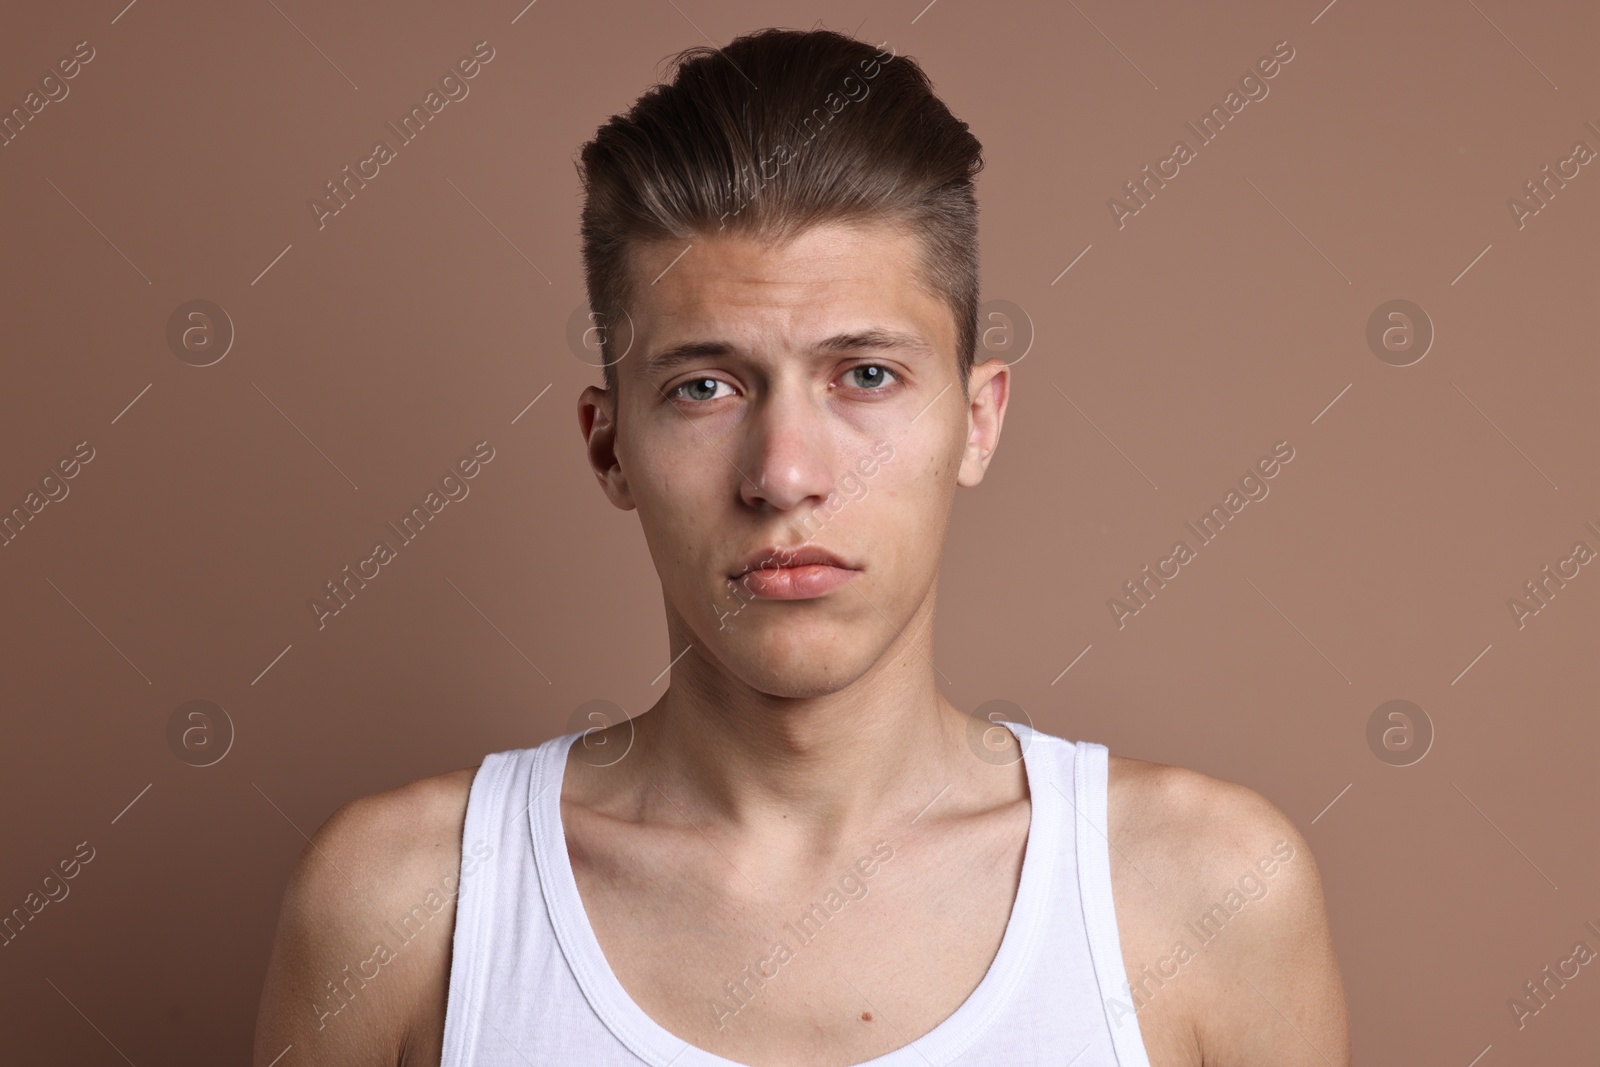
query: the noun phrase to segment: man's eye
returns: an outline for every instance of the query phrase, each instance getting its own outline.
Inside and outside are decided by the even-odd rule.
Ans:
[[[845,373],[849,375],[861,373],[863,375],[857,379],[858,384],[870,390],[880,388],[888,380],[885,375],[895,377],[894,372],[880,365],[870,364],[864,364],[852,368]]]
[[[716,399],[715,392],[718,385],[726,384],[718,379],[710,378],[688,380],[669,391],[669,397],[703,401]],[[711,395],[701,395],[702,390]]]
[[[683,399],[699,402],[705,402],[719,398],[716,387],[728,384],[716,378],[705,377],[686,381],[668,391],[669,398]],[[895,372],[881,365],[865,364],[848,369],[844,374],[856,376],[855,385],[869,391],[881,390],[890,380],[898,380]]]

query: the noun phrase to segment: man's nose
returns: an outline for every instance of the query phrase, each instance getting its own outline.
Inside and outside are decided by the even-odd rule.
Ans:
[[[752,507],[765,504],[778,511],[791,511],[809,502],[816,504],[825,501],[834,490],[833,459],[836,444],[816,403],[808,396],[771,393],[762,398],[747,418],[742,467],[745,476],[741,481],[741,498]]]

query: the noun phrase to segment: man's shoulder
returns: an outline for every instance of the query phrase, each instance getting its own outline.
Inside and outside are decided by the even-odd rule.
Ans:
[[[286,899],[313,913],[308,918],[322,925],[365,925],[389,916],[397,905],[402,912],[420,894],[457,874],[461,860],[461,844],[468,797],[476,768],[464,768],[414,780],[398,787],[355,798],[340,806],[311,837],[297,862]]]
[[[420,779],[344,803],[314,833],[303,848],[285,890],[257,1022],[255,1052],[258,1064],[268,1064],[289,1042],[312,1044],[340,1062],[392,1065],[415,1039],[409,1028],[437,1013],[447,979],[455,881],[460,864],[462,827],[475,768],[464,768]]]
[[[1295,842],[1301,839],[1297,827],[1280,809],[1254,789],[1192,769],[1111,754],[1108,773],[1108,816],[1113,843],[1120,835],[1129,846],[1144,851],[1160,850],[1162,854],[1199,864],[1236,858],[1282,839]]]
[[[1267,921],[1251,923],[1249,933],[1235,940],[1266,943],[1283,932],[1282,922],[1309,908],[1322,909],[1320,878],[1306,841],[1294,822],[1262,794],[1249,787],[1187,768],[1112,755],[1108,776],[1108,828],[1114,876],[1145,915],[1196,918],[1218,901],[1229,907],[1229,915],[1248,910],[1268,916]]]
[[[1320,876],[1308,845],[1295,823],[1267,798],[1247,786],[1181,767],[1112,755],[1108,775],[1108,835],[1111,847],[1113,890],[1128,977],[1140,1021],[1163,1052],[1150,1048],[1152,1063],[1186,1063],[1190,1049],[1202,1052],[1207,1063],[1258,1054],[1279,1062],[1299,1063],[1314,1052],[1299,1036],[1267,1032],[1251,1021],[1265,1014],[1275,1022],[1283,1018],[1268,1005],[1301,1010],[1320,1039],[1316,1060],[1324,1049],[1340,1063],[1344,998],[1330,938]]]
[[[315,834],[306,852],[333,850],[345,854],[356,864],[380,867],[383,874],[393,873],[395,865],[430,865],[430,856],[454,851],[457,862],[468,797],[477,767],[469,767],[424,777],[393,788],[350,800],[337,809]]]

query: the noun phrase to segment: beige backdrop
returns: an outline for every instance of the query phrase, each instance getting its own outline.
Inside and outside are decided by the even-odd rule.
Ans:
[[[1600,964],[1564,964],[1580,941],[1600,951],[1595,705],[1600,586],[1594,322],[1600,194],[1600,17],[1590,3],[1426,2],[1155,4],[663,2],[328,6],[295,0],[222,5],[113,2],[8,11],[0,45],[4,377],[0,397],[0,508],[14,516],[0,548],[5,627],[2,912],[61,893],[0,946],[0,1059],[90,1065],[244,1062],[283,882],[306,838],[343,801],[566,732],[586,700],[640,712],[660,694],[667,657],[658,586],[634,516],[610,508],[584,466],[573,401],[598,375],[569,340],[584,303],[577,239],[577,147],[662,73],[664,56],[764,25],[837,28],[916,57],[987,148],[981,187],[986,346],[1018,362],[1014,400],[990,478],[958,497],[943,577],[937,660],[958,706],[1009,700],[1040,729],[1250,784],[1295,819],[1319,859],[1350,1002],[1356,1063],[1571,1064],[1600,1044]],[[321,627],[309,605],[477,445],[490,458],[426,530]],[[1141,607],[1124,590],[1211,508],[1239,513]],[[482,41],[476,73],[411,144],[388,129]],[[384,138],[400,147],[335,213],[309,205]],[[1519,1027],[1508,1002],[1548,966],[1578,972]],[[1260,499],[1226,495],[1279,441],[1287,454]],[[1209,144],[1189,131],[1216,104],[1232,117]],[[1136,201],[1125,186],[1148,166],[1171,176]],[[1273,77],[1240,81],[1279,46]]]

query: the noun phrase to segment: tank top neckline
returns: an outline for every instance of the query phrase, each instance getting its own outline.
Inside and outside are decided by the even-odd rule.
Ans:
[[[554,934],[582,992],[604,1025],[632,1052],[652,1067],[750,1067],[684,1041],[650,1017],[628,994],[606,960],[583,906],[571,865],[560,808],[568,751],[583,734],[582,730],[553,739],[544,745],[529,780],[528,820],[534,859]],[[1034,956],[1051,897],[1051,882],[1058,851],[1065,846],[1060,789],[1046,772],[1047,754],[1032,751],[1042,740],[1054,740],[1024,724],[1001,720],[1019,740],[1030,802],[1029,825],[1019,883],[998,951],[977,986],[951,1014],[914,1041],[851,1067],[936,1067],[951,1062],[978,1042],[1016,991]]]

